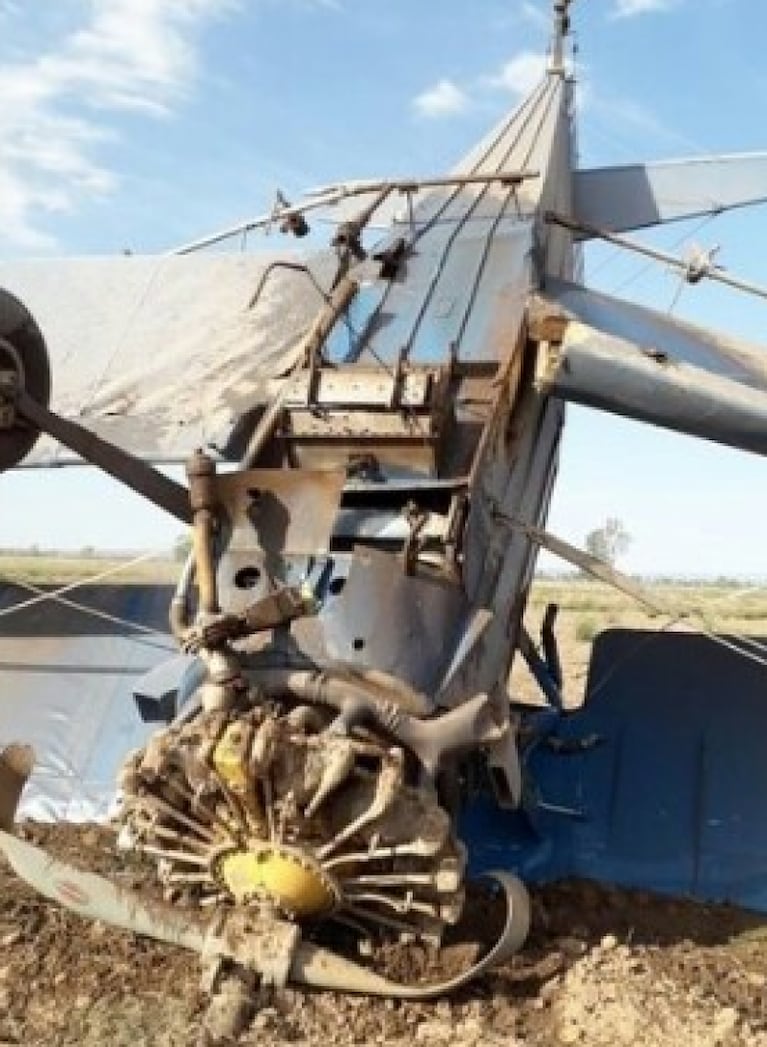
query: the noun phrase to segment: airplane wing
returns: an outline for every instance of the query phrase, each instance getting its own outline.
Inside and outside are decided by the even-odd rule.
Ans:
[[[767,349],[675,319],[670,316],[563,281],[551,280],[535,301],[531,312],[533,336],[538,328],[541,346],[537,363],[537,381],[540,388],[563,399],[760,454],[767,454]]]
[[[637,229],[764,202],[767,198],[767,152],[696,158],[576,171],[573,176],[573,216],[579,223],[616,232]],[[580,233],[579,239],[588,239],[589,233]]]
[[[306,258],[296,255],[198,253],[184,256],[127,256],[99,258],[0,261],[0,285],[21,299],[34,315],[47,342],[53,377],[52,408],[142,458],[159,461],[183,460],[195,447],[212,445],[225,452],[234,427],[244,410],[269,399],[270,383],[289,368],[300,337],[322,305],[322,295],[307,274],[282,266],[307,263],[320,289],[328,290],[334,271],[331,254]],[[48,439],[40,439],[23,465],[57,465],[72,459],[72,454]]]

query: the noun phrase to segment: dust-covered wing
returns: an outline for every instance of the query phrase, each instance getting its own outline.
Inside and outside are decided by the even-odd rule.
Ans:
[[[53,377],[52,408],[60,414],[76,420],[125,449],[145,458],[172,460],[185,457],[194,447],[212,445],[226,453],[233,432],[242,416],[270,398],[270,384],[290,367],[302,334],[323,304],[321,289],[327,289],[333,277],[332,258],[320,255],[306,263],[320,287],[305,273],[279,264],[288,259],[292,265],[306,260],[285,255],[209,254],[182,256],[126,256],[109,258],[0,262],[0,285],[21,299],[35,317],[47,342]],[[51,464],[71,457],[71,453],[42,438],[24,464]]]

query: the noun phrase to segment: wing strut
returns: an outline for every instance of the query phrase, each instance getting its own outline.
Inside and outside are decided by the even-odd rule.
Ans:
[[[640,243],[632,239],[618,235],[608,230],[596,227],[567,216],[550,211],[545,214],[545,220],[577,233],[581,239],[600,239],[644,256],[677,269],[681,272],[689,283],[697,283],[702,279],[707,278],[767,300],[767,288],[727,275],[705,255],[701,261],[695,260],[687,261]]]
[[[531,542],[598,580],[629,596],[652,613],[671,619],[665,628],[692,618],[699,619],[695,627],[712,642],[762,666],[767,667],[764,645],[755,641],[751,638],[738,636],[728,637],[716,634],[706,626],[704,615],[699,610],[675,607],[658,600],[648,589],[607,563],[564,540],[530,524],[521,519],[499,513],[509,527],[523,532]]]
[[[147,463],[99,437],[83,427],[48,410],[19,387],[12,400],[12,407],[18,419],[51,436],[87,461],[101,469],[186,524],[192,524],[192,512],[187,488],[157,470]]]

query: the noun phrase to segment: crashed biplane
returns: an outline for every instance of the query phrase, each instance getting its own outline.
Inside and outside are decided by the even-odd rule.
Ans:
[[[523,879],[577,873],[767,906],[767,860],[738,836],[743,798],[761,774],[751,713],[733,697],[721,707],[687,698],[706,692],[707,678],[729,672],[732,694],[755,696],[766,664],[755,646],[697,636],[663,636],[663,669],[630,665],[631,698],[564,714],[551,614],[539,652],[521,624],[536,557],[542,547],[646,600],[637,586],[544,531],[567,400],[762,454],[767,450],[767,358],[761,349],[587,289],[580,281],[580,245],[597,237],[645,252],[624,233],[767,200],[767,153],[579,171],[574,160],[574,83],[565,58],[570,0],[557,0],[548,69],[535,90],[448,175],[333,185],[248,225],[199,241],[161,258],[79,262],[57,271],[55,292],[79,317],[55,318],[40,264],[16,265],[0,304],[0,464],[58,464],[73,455],[107,472],[192,528],[193,547],[170,604],[170,629],[180,651],[133,686],[149,735],[120,768],[119,844],[154,858],[166,902],[152,906],[92,875],[64,868],[12,834],[14,812],[32,763],[23,747],[5,753],[1,847],[19,874],[80,912],[252,967],[267,979],[408,996],[442,993],[522,946],[530,912],[521,880],[498,874],[508,904],[505,928],[473,968],[447,986],[398,986],[302,938],[303,926],[336,922],[362,935],[389,934],[434,940],[461,919],[468,869],[511,868]],[[227,235],[273,223],[300,237],[313,211],[337,216],[331,251],[306,258],[204,253]],[[632,733],[632,715],[647,692],[657,712],[682,670],[690,673],[669,740],[661,718]],[[508,682],[513,658],[526,657],[546,696],[540,708],[519,706]],[[737,788],[711,740],[729,734],[748,735]],[[750,290],[703,258],[693,262],[660,256],[691,282],[715,278]],[[120,299],[132,319],[126,335],[102,337]],[[43,334],[57,328],[52,395]],[[168,477],[157,465],[185,460],[187,483]],[[634,804],[631,825],[616,820],[616,795]],[[603,662],[627,641],[614,635],[596,651]],[[76,320],[95,315],[87,353]],[[664,778],[665,751],[687,754]],[[77,287],[93,289],[85,311]],[[667,645],[687,645],[681,659]]]

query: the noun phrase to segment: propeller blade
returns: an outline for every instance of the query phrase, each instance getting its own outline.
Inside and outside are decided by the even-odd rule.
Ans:
[[[477,963],[449,981],[431,985],[409,985],[391,981],[336,954],[303,941],[298,945],[290,973],[290,981],[317,988],[404,999],[430,999],[449,994],[502,962],[520,950],[527,937],[530,925],[530,902],[528,894],[522,882],[510,873],[500,871],[487,874],[488,878],[497,882],[503,890],[506,901],[506,919],[503,931],[496,942]]]
[[[137,892],[119,886],[97,874],[83,872],[52,857],[45,850],[0,830],[0,849],[17,875],[45,897],[86,918],[97,920],[164,942],[200,952],[205,942],[205,927],[190,916],[163,904],[143,899]]]

